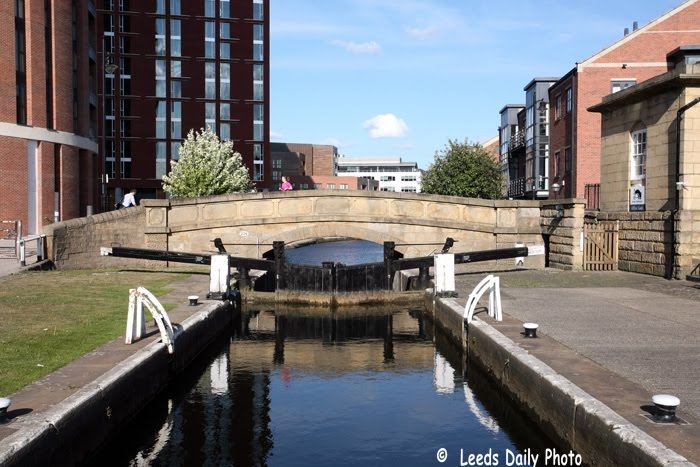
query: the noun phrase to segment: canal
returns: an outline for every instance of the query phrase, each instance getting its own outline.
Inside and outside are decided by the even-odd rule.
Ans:
[[[535,465],[535,455],[541,460],[556,447],[424,316],[422,310],[382,308],[342,308],[333,312],[309,308],[259,309],[248,307],[238,323],[155,401],[126,430],[93,458],[93,465],[160,465],[164,466],[223,465],[337,466],[374,465]],[[308,264],[334,260],[348,264],[375,261],[372,255],[383,251],[381,245],[350,241],[339,243],[322,243],[289,251],[288,260]]]

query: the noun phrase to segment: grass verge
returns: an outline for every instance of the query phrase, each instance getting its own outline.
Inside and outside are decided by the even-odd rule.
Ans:
[[[39,379],[105,343],[124,334],[128,304],[128,291],[137,285],[145,287],[157,297],[168,292],[170,284],[188,277],[188,273],[179,272],[103,270],[80,270],[76,271],[55,271],[29,272],[0,278],[0,392],[0,396],[6,396]],[[162,303],[167,311],[175,306]]]

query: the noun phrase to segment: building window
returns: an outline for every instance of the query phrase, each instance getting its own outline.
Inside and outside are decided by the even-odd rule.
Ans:
[[[181,143],[179,141],[175,142],[171,142],[171,161],[175,161],[179,160],[179,151],[181,147]]]
[[[208,17],[215,17],[215,0],[206,0],[204,1],[205,7],[205,16]]]
[[[393,187],[381,187],[381,190],[379,191],[391,192],[395,192],[395,188]]]
[[[177,57],[181,56],[181,20],[171,20],[170,25],[170,44],[171,48],[170,53],[171,56]]]
[[[171,60],[171,78],[181,78],[182,76],[182,62],[179,60]]]
[[[417,177],[414,175],[410,175],[406,176],[401,176],[401,181],[404,182],[412,182],[417,180]]]
[[[214,22],[205,22],[205,58],[215,58],[216,54],[215,33],[216,30]]]
[[[53,69],[52,52],[53,48],[52,37],[52,27],[51,4],[50,0],[44,0],[45,24],[44,28],[45,38],[45,70],[46,108],[46,128],[54,128],[53,103],[54,98],[53,89]]]
[[[573,109],[573,92],[571,87],[566,88],[566,113],[568,114],[572,113]]]
[[[231,118],[231,104],[229,103],[221,103],[220,106],[220,119],[225,120],[230,120]]]
[[[281,159],[275,158],[276,159],[272,159],[272,168],[274,169],[278,169],[282,167],[282,163]]]
[[[225,18],[229,18],[231,17],[231,13],[230,0],[220,0],[220,17]]]
[[[401,192],[416,192],[416,187],[412,187],[404,186],[405,187],[401,187]]]
[[[156,178],[161,179],[166,173],[166,142],[156,142],[156,158],[155,162],[156,166]]]
[[[635,131],[631,134],[632,139],[631,158],[631,180],[639,180],[645,178],[646,168],[646,161],[647,133],[647,129]]]
[[[347,190],[349,189],[349,185],[347,184],[339,184],[339,189],[343,190]]]
[[[220,126],[220,131],[219,135],[221,140],[223,141],[230,140],[231,138],[230,128],[230,124],[228,123],[221,123]]]
[[[226,22],[221,22],[220,25],[220,36],[219,34],[220,39],[230,39],[231,37],[231,24]]]
[[[262,64],[253,64],[253,100],[261,101],[264,100],[264,68]]]
[[[170,14],[173,15],[180,15],[181,13],[181,4],[180,0],[170,0]]]
[[[555,120],[559,120],[561,117],[561,97],[562,96],[558,95],[555,97],[555,101],[554,114]]]
[[[621,91],[636,84],[636,80],[632,79],[621,79],[619,80],[611,80],[611,94]]]
[[[572,158],[572,151],[571,147],[567,147],[566,149],[565,147],[565,174],[567,175],[571,174],[572,170],[573,163]]]
[[[16,70],[16,114],[17,124],[27,124],[27,102],[26,79],[26,47],[25,24],[25,9],[24,0],[15,0],[15,48]]]
[[[263,155],[262,144],[254,144],[253,147],[254,162],[253,179],[255,181],[260,181],[264,179],[264,162]]]
[[[327,189],[334,190],[336,187],[337,186],[333,183],[328,183],[327,185]]]
[[[380,179],[380,181],[385,181],[383,182],[390,181],[395,181],[395,176],[381,176]]]
[[[272,173],[272,179],[273,181],[277,181],[281,180],[282,174],[283,173],[279,170],[273,170]]]
[[[264,18],[264,9],[263,0],[253,0],[253,19],[256,20],[263,20]]]

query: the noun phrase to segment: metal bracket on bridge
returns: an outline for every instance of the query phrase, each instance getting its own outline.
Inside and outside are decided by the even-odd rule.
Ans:
[[[175,334],[171,323],[167,314],[162,306],[156,298],[146,288],[140,287],[137,289],[130,289],[128,314],[125,343],[130,344],[136,340],[140,340],[145,333],[145,327],[143,306],[145,305],[151,313],[160,331],[161,337],[163,342],[167,347],[170,354],[174,353],[174,346]]]
[[[477,285],[469,296],[465,307],[464,316],[468,324],[472,322],[475,309],[478,302],[485,292],[489,291],[489,296],[488,315],[498,321],[502,321],[502,315],[500,289],[500,279],[496,276],[492,275],[488,275]]]

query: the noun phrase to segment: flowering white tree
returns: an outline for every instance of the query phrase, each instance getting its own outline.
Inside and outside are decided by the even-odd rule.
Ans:
[[[171,162],[171,170],[169,174],[163,177],[163,190],[174,198],[185,198],[225,194],[247,192],[252,188],[249,172],[242,162],[241,154],[234,151],[232,141],[220,141],[219,137],[209,128],[198,131],[191,130],[179,150],[179,160]]]

